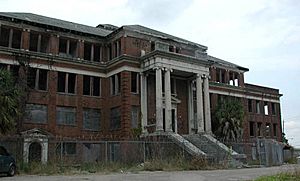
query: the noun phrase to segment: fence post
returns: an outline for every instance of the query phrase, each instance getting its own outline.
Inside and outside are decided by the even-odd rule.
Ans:
[[[146,158],[146,148],[145,141],[143,141],[143,158],[145,164]]]
[[[107,141],[105,141],[105,161],[107,164],[108,160],[108,154],[107,151],[108,153]]]

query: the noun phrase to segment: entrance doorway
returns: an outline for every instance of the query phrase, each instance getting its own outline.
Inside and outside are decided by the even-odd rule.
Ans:
[[[34,142],[30,144],[29,149],[29,162],[40,162],[41,160],[42,151],[42,147],[40,143],[36,142]]]
[[[172,108],[171,113],[171,125],[172,123],[171,127],[172,131],[173,132],[177,133],[177,113],[176,108]],[[165,107],[163,110],[163,130],[166,131],[166,126],[165,111]]]

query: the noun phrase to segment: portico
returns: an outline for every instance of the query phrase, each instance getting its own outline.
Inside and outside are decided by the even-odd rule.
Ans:
[[[173,132],[177,133],[177,121],[184,121],[188,123],[188,134],[197,133],[211,133],[210,103],[209,96],[209,70],[206,62],[196,59],[184,60],[186,59],[167,58],[156,56],[144,60],[142,66],[141,79],[141,121],[143,134],[147,134],[149,132],[148,127],[148,116],[149,112],[148,95],[148,81],[147,83],[148,75],[150,74],[155,76],[155,124],[155,133],[168,132]],[[177,116],[177,105],[180,105],[182,97],[178,97],[176,93],[173,93],[175,88],[183,85],[174,85],[173,80],[180,79],[187,82],[184,86],[186,86],[185,98],[188,102],[186,108],[188,115],[186,120],[179,119]]]

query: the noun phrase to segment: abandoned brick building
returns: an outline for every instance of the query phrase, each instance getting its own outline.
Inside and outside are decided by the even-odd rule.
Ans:
[[[22,74],[24,79],[27,83],[29,91],[25,107],[26,114],[23,119],[18,122],[18,134],[22,134],[24,138],[24,159],[28,161],[29,147],[38,141],[42,148],[42,161],[47,162],[48,136],[56,137],[73,138],[79,140],[119,140],[132,138],[132,128],[141,128],[143,135],[170,133],[181,136],[177,139],[186,139],[181,135],[190,135],[194,133],[201,133],[210,135],[213,124],[211,117],[212,112],[216,107],[218,100],[225,96],[238,97],[242,102],[245,110],[244,131],[243,138],[249,140],[264,136],[281,142],[281,126],[280,97],[279,90],[245,83],[244,74],[248,69],[214,57],[207,54],[207,47],[202,45],[173,36],[138,25],[128,25],[120,27],[104,24],[93,27],[28,13],[0,13],[0,66],[9,70],[16,76]],[[75,149],[74,144],[69,144],[70,147]]]

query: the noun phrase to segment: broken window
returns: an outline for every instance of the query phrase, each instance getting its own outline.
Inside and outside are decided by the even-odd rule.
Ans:
[[[76,80],[76,74],[71,73],[59,72],[58,71],[57,86],[57,92],[70,93],[75,94]]]
[[[256,113],[259,114],[260,114],[260,101],[258,99],[256,102]]]
[[[120,93],[121,81],[121,74],[119,73],[114,75],[113,74],[110,78],[110,81],[111,95],[116,95]]]
[[[248,99],[248,112],[252,112],[252,100],[250,99]]]
[[[5,27],[1,26],[0,39],[0,46],[8,47],[9,45],[10,29]]]
[[[258,123],[257,124],[257,136],[262,136],[262,123],[260,122]]]
[[[84,60],[92,61],[91,60],[91,56],[92,58],[91,54],[92,44],[91,43],[85,42],[84,45]]]
[[[134,72],[131,72],[131,92],[134,93],[138,93],[138,75],[139,77],[138,73]]]
[[[83,95],[98,96],[100,96],[100,78],[98,77],[96,77],[84,75],[83,78]]]
[[[76,108],[70,107],[65,107],[59,106],[57,107],[56,108],[56,120],[57,124],[62,125],[70,125],[75,126],[76,124]]]
[[[25,111],[25,122],[32,123],[47,123],[47,107],[46,105],[34,104],[26,104]]]
[[[100,130],[101,114],[101,110],[99,109],[91,109],[85,108],[83,111],[83,127],[85,130],[98,131]]]
[[[29,50],[32,51],[40,52],[44,53],[48,52],[49,44],[49,35],[40,34],[36,32],[32,32],[31,30],[30,35],[30,41]]]
[[[137,128],[138,126],[139,110],[139,106],[131,106],[131,128]]]
[[[114,107],[116,108],[111,108],[110,113],[110,129],[112,129],[112,130],[121,128],[121,114],[120,107]]]
[[[58,155],[75,155],[76,153],[76,143],[70,142],[61,142],[63,143],[58,143],[56,151],[57,156]]]
[[[27,78],[27,84],[30,88],[38,90],[47,90],[48,78],[48,71],[46,70],[33,68],[29,68]]]
[[[264,113],[265,115],[269,115],[268,106],[268,102],[264,102]]]
[[[276,108],[275,103],[271,102],[273,103],[271,103],[272,115],[275,115],[276,113]]]
[[[250,130],[250,136],[256,136],[254,135],[255,133],[254,134],[255,127],[255,123],[251,121],[249,122]]]
[[[71,40],[64,38],[60,38],[59,41],[59,55],[65,56],[68,57],[76,57],[77,49],[77,41],[75,40]]]
[[[273,124],[273,136],[276,137],[277,135],[277,124]]]
[[[21,38],[22,32],[23,31],[14,29],[13,31],[12,44],[12,48],[20,49],[21,47],[20,48],[21,44]]]

